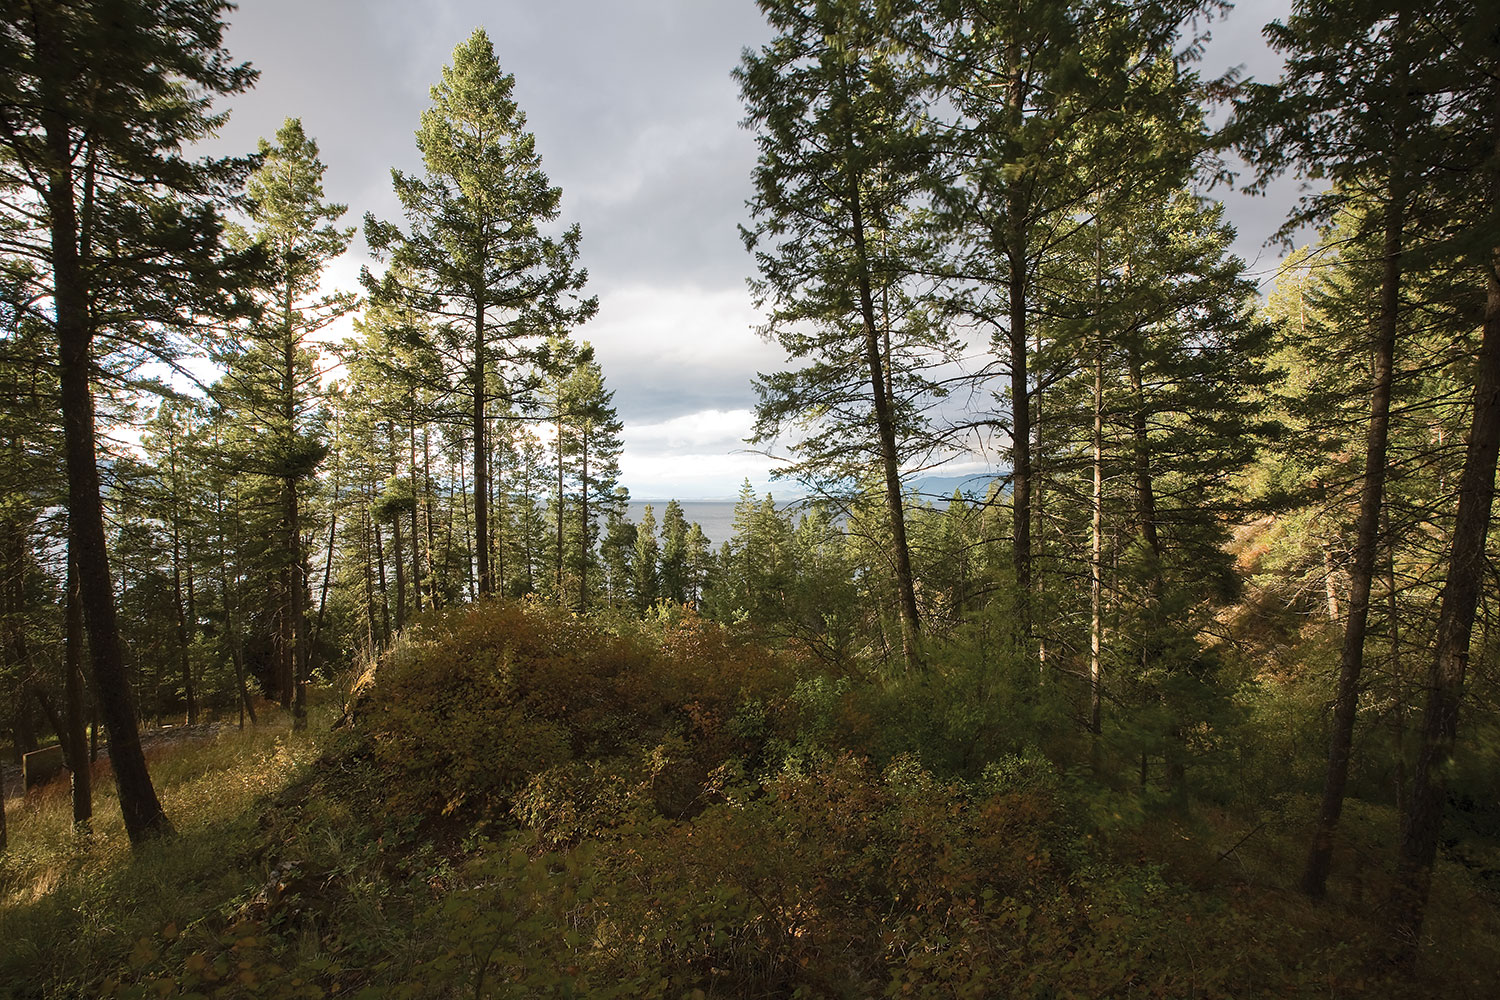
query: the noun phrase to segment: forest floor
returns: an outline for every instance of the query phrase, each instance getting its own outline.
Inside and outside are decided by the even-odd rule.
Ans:
[[[292,733],[286,719],[153,745],[150,766],[177,836],[130,850],[109,781],[99,786],[92,834],[73,832],[66,793],[6,802],[11,845],[0,858],[0,998],[125,997],[844,997],[1492,997],[1500,975],[1500,897],[1478,869],[1450,855],[1438,868],[1425,939],[1413,966],[1395,966],[1378,910],[1390,891],[1390,810],[1350,800],[1328,901],[1314,906],[1294,890],[1312,799],[1288,794],[1249,808],[1199,802],[1170,808],[1127,786],[1100,784],[1030,753],[995,753],[974,778],[955,777],[880,742],[914,712],[908,693],[881,710],[857,688],[694,625],[644,640],[536,611],[495,613],[398,652],[365,692],[353,725],[328,728],[339,714],[327,692],[308,732]]]
[[[167,746],[184,741],[202,741],[215,738],[224,728],[234,724],[220,721],[211,721],[195,724],[159,724],[149,727],[143,726],[140,733],[143,750],[149,755]],[[23,767],[13,747],[0,745],[0,756],[9,762],[0,766],[0,777],[8,794],[16,794],[22,785]],[[91,775],[95,781],[110,780],[112,773],[108,767],[109,745],[107,736],[100,730],[97,751],[92,762]],[[58,794],[49,781],[48,787],[36,790],[38,794],[52,796]],[[66,784],[67,776],[66,772],[54,780],[58,783]]]

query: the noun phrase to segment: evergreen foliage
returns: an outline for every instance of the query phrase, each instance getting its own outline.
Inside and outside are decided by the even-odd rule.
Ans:
[[[734,70],[758,152],[744,233],[764,335],[787,353],[785,368],[756,375],[752,439],[803,492],[762,495],[746,480],[717,549],[676,498],[628,517],[625,410],[581,325],[595,313],[580,248],[485,30],[456,47],[415,133],[423,172],[391,174],[402,219],[365,218],[367,299],[328,287],[353,234],[324,194],[320,150],[295,117],[245,159],[192,160],[190,146],[223,124],[212,103],[255,79],[223,51],[220,0],[34,0],[0,13],[0,718],[12,756],[60,744],[74,793],[0,797],[0,941],[0,989],[25,996],[630,995],[1487,996],[1494,978],[1499,705],[1493,492],[1500,440],[1498,15],[1462,3],[1300,2],[1267,35],[1288,60],[1280,81],[1201,80],[1196,65],[1217,0],[1124,4],[1101,0],[760,0],[771,36]],[[1249,160],[1252,189],[1288,172],[1318,183],[1286,221],[1321,227],[1260,300],[1211,190],[1230,142]],[[918,491],[933,468],[982,460],[973,488]]]

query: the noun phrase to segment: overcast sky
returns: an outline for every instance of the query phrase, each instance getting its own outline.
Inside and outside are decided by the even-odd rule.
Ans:
[[[215,148],[246,152],[292,115],[321,146],[327,198],[350,205],[347,224],[357,224],[367,210],[390,221],[401,218],[390,184],[390,168],[422,171],[412,135],[452,49],[476,27],[486,28],[503,69],[516,77],[515,93],[553,183],[563,188],[562,219],[583,229],[582,259],[601,310],[577,335],[594,344],[626,427],[623,479],[636,498],[732,497],[746,476],[762,490],[768,481],[766,460],[746,453],[755,373],[781,367],[782,355],[753,334],[757,318],[744,283],[753,265],[738,236],[756,152],[731,74],[744,47],[761,45],[771,35],[751,0],[242,0],[226,38],[231,55],[260,69],[257,88],[227,105],[233,113]],[[1241,64],[1258,79],[1275,79],[1280,63],[1260,41],[1260,26],[1284,15],[1290,0],[1256,0],[1214,24],[1204,74]],[[1277,255],[1260,247],[1285,212],[1285,199],[1230,199],[1229,213],[1241,230],[1240,251],[1264,276]],[[332,285],[354,290],[360,267],[370,261],[361,235],[329,274]]]

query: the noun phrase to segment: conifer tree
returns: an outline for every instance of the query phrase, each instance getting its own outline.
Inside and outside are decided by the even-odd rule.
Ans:
[[[693,522],[690,527],[686,543],[686,558],[685,599],[695,605],[699,605],[712,582],[712,572],[714,561],[710,544],[700,524]]]
[[[575,344],[564,337],[550,338],[542,361],[548,373],[547,401],[553,412],[558,501],[555,544],[558,548],[559,589],[563,564],[571,565],[577,584],[576,606],[582,610],[590,604],[589,573],[596,564],[600,519],[620,508],[629,496],[618,488],[622,424],[613,405],[613,392],[605,388],[603,372],[595,358],[591,343]],[[569,481],[576,487],[576,520],[571,524],[572,544],[566,546],[563,516]]]
[[[1241,123],[1253,131],[1242,147],[1257,164],[1261,181],[1288,167],[1335,182],[1330,189],[1306,197],[1287,224],[1326,220],[1353,197],[1371,208],[1362,216],[1379,236],[1379,313],[1371,337],[1372,372],[1360,503],[1350,575],[1350,591],[1322,801],[1301,888],[1315,900],[1324,896],[1347,780],[1385,494],[1394,361],[1401,318],[1402,285],[1412,248],[1412,210],[1423,201],[1424,178],[1418,148],[1422,122],[1430,116],[1431,91],[1422,78],[1436,67],[1425,63],[1416,12],[1386,0],[1363,0],[1332,17],[1319,5],[1298,3],[1287,20],[1266,27],[1272,45],[1289,56],[1280,83],[1252,88],[1240,106]]]
[[[746,51],[736,75],[760,148],[751,207],[756,226],[742,231],[761,276],[752,286],[759,304],[771,310],[762,334],[775,339],[803,368],[761,377],[755,441],[773,442],[784,426],[802,433],[795,472],[806,480],[847,490],[852,480],[879,483],[888,522],[890,564],[902,633],[902,655],[908,669],[919,665],[921,624],[915,593],[903,498],[902,473],[922,407],[936,392],[921,373],[947,342],[910,304],[908,281],[925,263],[913,245],[912,217],[931,155],[922,121],[922,78],[909,51],[898,42],[903,22],[917,17],[912,4],[874,4],[864,0],[761,0],[760,7],[778,35],[758,52]]]
[[[1054,261],[1081,223],[1107,208],[1171,190],[1186,182],[1209,143],[1198,100],[1201,84],[1188,66],[1200,42],[1183,31],[1192,20],[1226,5],[1216,0],[1190,0],[1136,5],[1072,0],[956,0],[938,5],[929,39],[919,39],[952,106],[950,183],[937,201],[943,226],[957,237],[944,267],[952,276],[947,308],[989,329],[1009,400],[1010,418],[1004,425],[1011,462],[1013,562],[1021,631],[1031,640],[1033,592],[1033,412],[1038,382],[1031,360],[1036,322],[1047,315]]]
[[[633,580],[633,558],[637,535],[637,527],[628,520],[620,510],[611,510],[607,515],[600,555],[604,578],[604,587],[609,604],[614,607],[630,606]]]
[[[128,835],[134,844],[172,829],[147,774],[122,653],[101,503],[92,377],[109,343],[101,335],[164,352],[164,336],[191,326],[197,316],[228,311],[224,293],[241,269],[225,264],[218,207],[245,176],[241,161],[192,160],[183,155],[186,145],[210,133],[223,120],[209,112],[213,98],[246,90],[255,78],[249,66],[232,63],[221,45],[228,0],[78,0],[70,5],[27,0],[6,6],[0,36],[0,103],[7,111],[0,119],[0,210],[13,252],[29,260],[30,276],[22,300],[33,304],[34,317],[50,326],[56,338],[71,537],[76,548],[93,671]]]
[[[1500,11],[1461,3],[1445,2],[1423,8],[1422,25],[1430,27],[1445,106],[1436,118],[1445,126],[1432,150],[1443,169],[1443,200],[1460,209],[1448,257],[1460,264],[1462,275],[1484,295],[1480,344],[1471,375],[1470,419],[1438,620],[1436,645],[1427,675],[1427,689],[1410,806],[1404,823],[1398,858],[1398,885],[1393,907],[1395,929],[1409,955],[1420,938],[1447,799],[1448,769],[1457,743],[1459,714],[1469,671],[1470,645],[1487,566],[1486,542],[1492,525],[1496,469],[1500,454],[1500,36]]]
[[[248,226],[232,233],[237,242],[260,249],[268,263],[270,280],[255,291],[262,315],[245,330],[241,345],[221,358],[228,370],[215,388],[223,405],[245,423],[241,468],[276,481],[279,492],[274,559],[280,600],[277,616],[275,690],[284,707],[294,708],[298,727],[305,724],[305,689],[308,658],[307,569],[303,541],[307,485],[328,453],[322,427],[321,352],[309,338],[355,308],[353,293],[322,294],[318,289],[326,266],[346,249],[355,229],[335,226],[347,206],[323,202],[322,179],[327,167],[319,159],[317,143],[305,134],[299,119],[287,118],[272,142],[262,139],[259,144],[260,163],[248,181]]]
[[[660,566],[661,586],[663,595],[667,600],[680,604],[688,601],[689,570],[688,527],[681,504],[675,499],[668,502],[663,512]]]
[[[650,609],[660,595],[659,553],[660,549],[657,534],[657,522],[652,504],[646,504],[636,527],[635,544],[631,565],[633,574],[633,594],[637,610],[643,613]]]
[[[372,301],[403,304],[433,320],[434,343],[467,395],[470,444],[473,450],[474,543],[480,595],[492,594],[497,586],[491,562],[489,401],[500,391],[489,384],[492,370],[524,361],[526,341],[541,332],[583,322],[597,309],[597,300],[579,298],[588,274],[576,266],[581,234],[576,224],[555,237],[544,230],[559,217],[561,190],[549,183],[523,113],[513,98],[514,77],[502,72],[487,34],[480,28],[454,50],[453,59],[431,91],[433,106],[424,112],[415,138],[427,172],[421,178],[393,169],[392,180],[409,228],[365,216],[365,237],[375,255],[392,263],[383,277],[361,275]]]

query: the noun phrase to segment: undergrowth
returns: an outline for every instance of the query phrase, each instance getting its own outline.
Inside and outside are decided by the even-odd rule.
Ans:
[[[65,800],[13,812],[12,850],[0,863],[0,990],[17,997],[903,997],[1486,997],[1500,972],[1500,926],[1491,892],[1462,865],[1439,865],[1423,959],[1415,971],[1389,968],[1379,909],[1390,888],[1389,811],[1351,801],[1329,902],[1315,907],[1292,889],[1312,805],[1295,785],[1257,801],[1174,808],[1093,765],[1053,695],[1020,700],[1003,675],[939,657],[928,677],[878,680],[761,649],[683,613],[638,623],[584,619],[537,605],[496,603],[425,619],[366,681],[349,726],[311,736],[251,730],[162,756],[152,766],[180,836],[130,854],[115,816],[104,815],[88,840],[70,832]]]

